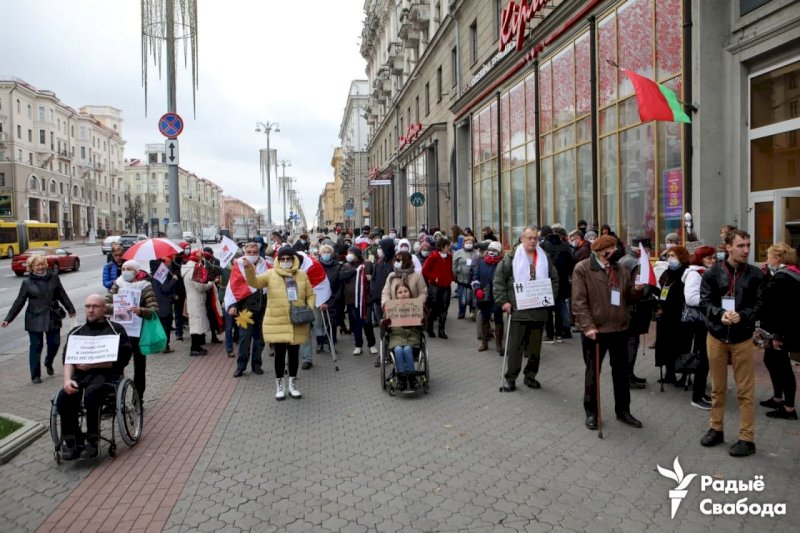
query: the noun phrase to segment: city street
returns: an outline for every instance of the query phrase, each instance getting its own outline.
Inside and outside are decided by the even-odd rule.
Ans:
[[[392,397],[382,390],[372,355],[352,356],[352,338],[339,342],[341,372],[335,372],[329,356],[316,356],[314,368],[300,373],[301,400],[275,401],[270,361],[266,356],[265,375],[231,378],[235,362],[225,356],[221,345],[212,345],[209,356],[189,359],[187,343],[176,343],[175,354],[149,356],[144,436],[131,450],[121,444],[114,460],[103,453],[99,459],[55,465],[47,433],[0,469],[0,514],[6,531],[93,531],[97,530],[198,531],[753,531],[795,531],[800,512],[792,493],[800,480],[800,429],[795,421],[769,420],[758,407],[756,431],[757,455],[742,460],[729,457],[726,449],[735,439],[738,420],[734,389],[729,389],[726,445],[706,450],[697,442],[707,427],[708,413],[689,407],[690,393],[670,386],[660,394],[651,351],[638,361],[637,373],[649,379],[648,389],[632,392],[632,410],[645,424],[641,431],[622,425],[613,418],[613,393],[607,365],[603,376],[604,439],[583,427],[583,368],[577,339],[544,346],[540,379],[543,389],[534,391],[521,385],[515,393],[498,393],[502,360],[493,350],[477,353],[473,322],[456,319],[451,307],[450,340],[431,339],[431,393]],[[39,387],[28,383],[26,357],[21,354],[0,362],[4,383],[0,391],[0,409],[47,424],[50,397],[61,384],[61,367]],[[786,503],[785,517],[704,516],[699,509],[707,497],[715,503]],[[657,464],[672,471],[677,456],[685,474],[698,473],[672,520],[669,493],[677,483],[658,474]],[[751,482],[756,475],[764,476],[764,491],[723,494],[701,489],[700,475],[717,480]],[[758,355],[757,400],[769,396],[768,378]]]

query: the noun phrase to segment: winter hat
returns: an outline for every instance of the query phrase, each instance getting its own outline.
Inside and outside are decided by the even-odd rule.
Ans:
[[[137,272],[141,271],[141,267],[140,265],[137,261],[133,260],[129,260],[124,263],[123,262],[122,268],[132,268]]]
[[[384,256],[388,262],[393,259],[395,252],[394,240],[390,238],[384,238],[379,241],[378,246],[383,250]]]
[[[500,253],[502,252],[502,245],[500,242],[496,241],[491,241],[488,246],[488,250],[494,251]]]
[[[591,248],[592,251],[598,251],[610,248],[616,247],[617,243],[616,239],[608,235],[603,235],[592,241]]]
[[[585,233],[585,240],[590,241],[591,241],[597,238],[597,232],[590,230]]]
[[[293,257],[296,255],[292,247],[290,246],[282,246],[278,251],[277,258],[289,256]]]
[[[355,246],[352,246],[348,248],[348,253],[350,253],[354,254],[357,258],[361,259],[362,257],[362,251],[359,247]]]

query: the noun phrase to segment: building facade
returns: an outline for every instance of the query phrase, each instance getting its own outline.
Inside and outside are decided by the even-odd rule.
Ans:
[[[335,147],[331,160],[331,166],[333,170],[334,181],[326,183],[319,201],[320,206],[318,218],[320,227],[326,227],[330,229],[338,225],[344,227],[349,223],[351,227],[354,225],[354,210],[352,211],[353,215],[348,217],[347,205],[344,198],[350,198],[350,188],[344,183],[343,176],[344,152],[343,147]]]
[[[146,144],[145,158],[126,161],[125,172],[125,183],[122,213],[124,217],[127,231],[151,235],[166,234],[166,224],[170,223],[168,169],[164,143]],[[211,180],[200,177],[193,172],[179,167],[180,215],[182,231],[189,231],[196,235],[200,235],[203,227],[212,225],[218,227],[223,223],[222,208],[223,189]]]
[[[222,196],[220,216],[221,215],[220,227],[232,231],[236,224],[242,224],[246,222],[248,226],[248,234],[255,235],[256,230],[261,230],[260,222],[266,220],[266,215],[257,211],[256,209],[240,199],[229,196]]]
[[[0,79],[0,220],[35,220],[58,223],[61,238],[73,239],[96,234],[102,236],[120,232],[124,226],[120,211],[122,205],[124,145],[121,110],[108,106],[86,106],[76,110],[60,101],[53,91],[37,89],[19,78]]]
[[[354,80],[351,84],[339,133],[340,145],[343,149],[342,180],[349,193],[344,202],[353,204],[353,222],[355,226],[361,226],[370,223],[370,217],[369,170],[367,152],[368,130],[365,113],[369,97],[369,82],[365,80]]]
[[[649,237],[658,248],[667,233],[694,230],[707,242],[716,243],[721,224],[731,223],[750,230],[754,237],[754,259],[760,259],[771,242],[796,240],[800,227],[800,183],[796,137],[799,126],[800,3],[787,0],[454,0],[448,2],[367,0],[362,45],[372,92],[367,111],[370,129],[369,160],[374,176],[392,179],[389,190],[373,190],[373,217],[412,236],[422,223],[495,228],[509,247],[527,224],[560,223],[571,229],[582,218],[595,225],[608,224],[627,243],[635,236]],[[632,70],[674,90],[693,120],[690,125],[667,122],[640,122],[634,89],[621,68]],[[428,191],[420,207],[409,205],[412,193]]]

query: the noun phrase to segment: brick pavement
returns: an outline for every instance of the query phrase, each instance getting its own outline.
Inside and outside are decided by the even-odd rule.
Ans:
[[[636,368],[651,384],[645,391],[632,391],[632,410],[646,425],[639,431],[607,419],[603,441],[582,426],[582,366],[578,339],[544,347],[540,380],[544,387],[536,392],[523,387],[511,395],[497,392],[502,359],[491,351],[478,354],[471,321],[449,321],[450,340],[431,339],[431,394],[393,398],[381,390],[372,355],[351,356],[352,339],[340,342],[340,372],[334,372],[329,357],[316,356],[315,368],[300,373],[303,399],[275,402],[272,375],[230,378],[234,363],[220,353],[190,363],[187,371],[172,373],[174,385],[147,408],[143,442],[129,450],[121,446],[117,460],[102,459],[93,472],[79,462],[56,468],[43,438],[3,468],[0,495],[14,498],[14,505],[0,507],[0,515],[20,531],[54,523],[56,504],[97,493],[109,501],[110,486],[93,481],[133,463],[144,466],[125,475],[125,484],[137,493],[126,498],[141,505],[160,503],[161,515],[143,516],[132,524],[108,518],[101,525],[110,530],[163,525],[165,531],[633,531],[700,531],[793,530],[800,515],[791,493],[800,479],[800,426],[794,422],[767,419],[759,407],[756,431],[757,455],[741,461],[728,457],[727,446],[706,450],[697,443],[707,426],[708,414],[689,407],[690,393],[671,387],[659,394],[651,350]],[[765,475],[766,491],[752,496],[751,501],[788,502],[788,516],[764,519],[703,516],[699,511],[699,482],[694,482],[674,521],[670,519],[667,493],[675,483],[658,475],[655,465],[670,466],[678,454],[685,471],[745,480],[756,474]],[[195,366],[214,367],[217,401],[187,420],[182,392],[213,376],[196,371]],[[140,478],[152,474],[154,455],[171,468],[156,473],[163,479],[178,471],[167,492],[176,501],[165,518],[171,500],[161,500]],[[180,460],[163,459],[192,429],[209,436],[205,446],[201,440]],[[730,389],[727,445],[734,441],[738,419],[734,389]],[[604,413],[613,413],[613,395],[607,365],[603,377]],[[761,374],[757,398],[770,395]],[[35,476],[50,480],[55,489],[35,484]],[[6,481],[5,469],[12,469],[13,482]],[[27,514],[16,510],[27,501],[29,510]]]

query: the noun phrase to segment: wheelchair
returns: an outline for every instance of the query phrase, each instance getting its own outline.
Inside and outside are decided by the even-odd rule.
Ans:
[[[383,389],[388,391],[389,395],[394,397],[399,388],[399,383],[398,376],[395,371],[395,356],[393,350],[389,350],[389,334],[391,327],[381,327],[380,357],[381,383]],[[429,357],[424,329],[422,329],[420,348],[415,348],[413,353],[415,366],[415,372],[412,373],[416,378],[416,383],[412,389],[407,389],[403,392],[413,393],[421,389],[427,395],[429,388]]]
[[[108,455],[113,459],[116,455],[116,436],[117,432],[128,447],[134,446],[141,437],[143,425],[143,411],[139,394],[132,380],[123,375],[119,380],[108,382],[114,388],[103,400],[100,410],[100,431],[99,440],[109,444]],[[51,400],[50,421],[50,433],[54,447],[54,459],[58,465],[62,462],[61,451],[62,437],[61,420],[58,408],[60,398],[67,394],[61,387],[55,394]],[[82,397],[78,413],[78,426],[82,432],[86,429],[85,397]],[[103,437],[103,422],[111,422],[111,438]]]

